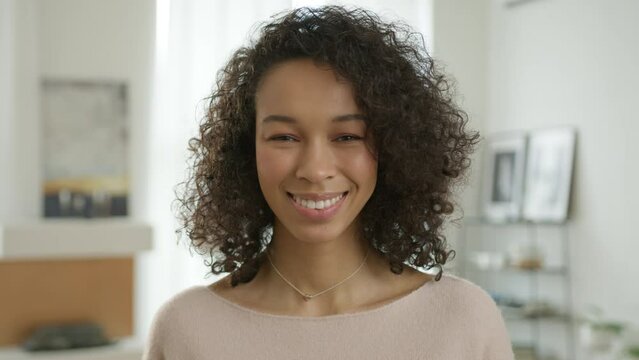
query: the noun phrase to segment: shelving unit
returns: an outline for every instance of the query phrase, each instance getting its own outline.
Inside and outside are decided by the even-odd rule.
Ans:
[[[5,224],[0,224],[0,261],[15,260],[40,259],[85,258],[99,258],[125,256],[131,256],[139,252],[150,250],[152,246],[152,231],[151,226],[126,219],[47,219],[28,222]]]
[[[524,306],[500,306],[505,322],[520,322],[528,324],[531,333],[530,346],[534,348],[537,354],[541,354],[542,322],[554,322],[564,327],[566,359],[575,360],[575,335],[571,288],[568,227],[567,223],[557,224],[522,222],[494,223],[477,218],[464,219],[460,236],[459,250],[462,256],[459,266],[460,275],[474,281],[495,296],[494,286],[499,283],[503,288],[503,278],[509,276],[521,276],[526,277],[528,297],[517,293],[516,286],[503,290],[498,294],[514,299],[523,300],[528,304],[540,304],[544,299],[539,295],[546,278],[555,278],[561,285],[563,302],[561,311],[537,311],[526,311]],[[506,255],[507,246],[515,242],[533,245],[543,249],[549,244],[540,233],[542,229],[551,231],[560,242],[551,245],[558,247],[553,260],[546,262],[545,258],[540,267],[520,268],[511,264],[507,258],[502,263],[480,266],[471,260],[472,251],[486,251],[488,247],[487,242],[492,242],[491,252]],[[510,285],[520,285],[524,283],[511,280]],[[492,231],[493,235],[488,240],[487,231]],[[499,305],[502,299],[495,298]]]
[[[106,218],[102,219],[46,219],[0,224],[0,281],[3,291],[0,301],[1,314],[0,327],[0,359],[54,358],[59,359],[139,359],[141,345],[133,348],[116,344],[112,346],[63,352],[25,352],[16,347],[36,328],[42,325],[86,321],[99,324],[110,338],[126,338],[133,335],[134,263],[136,255],[152,248],[152,226],[127,218]]]

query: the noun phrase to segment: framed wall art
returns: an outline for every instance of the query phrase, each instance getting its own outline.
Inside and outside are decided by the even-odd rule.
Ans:
[[[576,129],[569,127],[539,130],[531,132],[529,137],[528,154],[525,182],[525,193],[523,213],[523,218],[528,221],[561,223],[567,220],[572,179],[575,148],[576,142]]]
[[[128,100],[126,83],[116,81],[84,81],[60,79],[51,80],[47,79],[42,82],[42,127],[44,191],[44,217],[98,217],[125,216],[128,212],[128,173],[129,127],[127,117]]]
[[[527,145],[527,138],[525,132],[511,132],[507,133],[496,134],[486,139],[485,155],[484,180],[482,207],[483,218],[492,222],[507,222],[518,221],[521,217],[521,212],[523,193],[523,186]]]

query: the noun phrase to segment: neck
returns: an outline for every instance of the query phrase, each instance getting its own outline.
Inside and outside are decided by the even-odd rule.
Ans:
[[[285,230],[283,226],[275,225],[273,239],[269,247],[269,255],[273,264],[281,274],[281,276],[267,260],[258,276],[282,302],[309,312],[323,312],[347,307],[359,301],[363,301],[362,294],[366,294],[366,287],[375,277],[379,277],[379,260],[375,251],[364,240],[352,233],[327,241],[300,241]],[[286,279],[302,292],[311,295],[319,293],[336,285],[355,272],[353,276],[335,288],[307,301],[281,277]]]
[[[281,230],[282,226],[275,226],[273,240],[269,247],[269,254],[273,263],[285,278],[301,290],[311,294],[316,293],[334,285],[358,269],[369,250],[366,242],[352,234],[347,234],[331,241],[302,241],[294,238],[292,234]]]

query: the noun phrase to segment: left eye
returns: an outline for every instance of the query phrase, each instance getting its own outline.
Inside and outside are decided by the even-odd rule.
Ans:
[[[361,140],[362,138],[358,136],[352,135],[344,135],[337,138],[337,141],[341,142],[350,141]]]

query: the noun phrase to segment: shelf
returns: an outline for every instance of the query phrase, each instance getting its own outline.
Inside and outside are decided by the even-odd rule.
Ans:
[[[564,315],[559,315],[537,316],[513,315],[507,315],[503,314],[504,320],[509,321],[540,321],[538,320],[545,321],[552,321],[568,323],[573,321],[571,317]]]
[[[502,269],[502,270],[514,272],[531,273],[550,274],[562,275],[567,274],[567,271],[565,267],[544,267],[537,269],[529,269],[513,267],[509,267]]]
[[[554,335],[563,331],[563,338],[556,340],[565,346],[565,358],[575,359],[575,326],[579,321],[574,314],[571,289],[571,273],[569,252],[570,232],[570,222],[556,223],[547,222],[541,223],[526,221],[497,223],[475,218],[464,218],[459,242],[463,252],[463,274],[477,280],[479,285],[490,284],[486,289],[491,295],[500,309],[503,319],[514,326],[508,326],[511,339],[525,340],[527,345],[515,353],[517,358],[536,359],[545,359],[535,354],[543,348],[546,329],[552,329]],[[563,291],[550,293],[545,285],[561,286]],[[471,238],[479,244],[471,247],[469,243]],[[555,258],[544,258],[541,254],[552,254]],[[497,288],[506,295],[494,292]],[[541,299],[542,294],[546,294],[547,299]],[[520,283],[525,276],[525,284]],[[525,332],[522,326],[529,327]],[[487,245],[486,240],[492,241]]]
[[[544,320],[562,322],[571,322],[574,320],[571,316],[563,314],[533,315],[535,316],[527,315],[521,311],[523,310],[501,306],[500,305],[500,310],[504,319],[504,320],[517,321],[531,321]]]
[[[21,360],[30,359],[47,360],[51,359],[58,360],[66,359],[73,360],[137,360],[141,359],[143,352],[143,346],[138,342],[134,340],[122,340],[115,344],[107,346],[83,349],[79,349],[51,351],[27,352],[18,347],[4,348],[0,348],[0,360]]]
[[[469,226],[483,226],[506,227],[523,227],[527,226],[546,227],[559,227],[566,226],[569,222],[535,222],[522,220],[518,221],[502,221],[504,222],[492,221],[484,218],[476,217],[468,217],[461,220],[464,225]]]
[[[101,258],[108,257],[129,256],[152,248],[152,228],[148,225],[134,222],[128,219],[99,219],[83,220],[56,219],[30,222],[0,225],[0,261],[34,259],[71,258]]]
[[[474,270],[482,272],[501,272],[524,273],[548,274],[551,275],[567,275],[567,268],[560,266],[548,267],[544,267],[537,269],[533,269],[521,268],[513,266],[507,266],[500,268],[489,268],[491,267],[483,268],[478,266],[470,262],[469,262]]]

